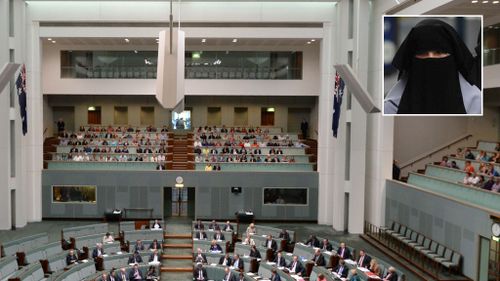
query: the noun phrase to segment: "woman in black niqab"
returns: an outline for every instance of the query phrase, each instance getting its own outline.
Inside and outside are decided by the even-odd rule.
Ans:
[[[407,82],[398,107],[397,114],[465,114],[466,112],[460,87],[459,72],[471,84],[470,72],[473,64],[473,56],[455,30],[445,22],[434,19],[427,19],[418,23],[410,32],[396,53],[392,62],[393,66],[399,70],[399,79],[405,77]],[[441,54],[441,56],[430,58],[420,56],[431,52]]]

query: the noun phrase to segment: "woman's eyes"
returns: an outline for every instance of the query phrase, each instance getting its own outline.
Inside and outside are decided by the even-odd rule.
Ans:
[[[449,56],[451,54],[447,53],[438,51],[427,51],[429,52],[424,52],[416,54],[415,57],[420,59],[435,58],[444,58]]]

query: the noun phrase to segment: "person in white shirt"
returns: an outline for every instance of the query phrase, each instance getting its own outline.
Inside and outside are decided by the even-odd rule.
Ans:
[[[114,238],[108,231],[103,238],[103,243],[110,243],[114,242]]]

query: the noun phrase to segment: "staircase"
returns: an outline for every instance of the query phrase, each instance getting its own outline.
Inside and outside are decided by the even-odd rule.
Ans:
[[[173,157],[172,170],[191,170],[188,160],[189,160],[188,153],[193,153],[192,148],[187,147],[193,145],[192,139],[188,139],[188,134],[186,133],[176,132],[173,137]]]
[[[181,225],[176,223],[176,229],[168,229],[168,222],[166,222],[166,232],[164,236],[163,251],[162,257],[161,278],[163,280],[191,280],[192,278],[193,265],[192,258],[192,246],[191,221],[187,221]]]
[[[56,152],[57,150],[56,145],[60,144],[59,143],[59,139],[56,137],[49,137],[44,140],[43,148],[43,152],[44,168],[45,170],[47,167],[47,163],[44,161],[48,160],[52,160],[52,152]]]

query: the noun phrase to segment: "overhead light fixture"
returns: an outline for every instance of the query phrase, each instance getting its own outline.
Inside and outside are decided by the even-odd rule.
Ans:
[[[307,41],[306,44],[311,44],[311,42],[309,41]]]
[[[489,2],[488,0],[484,0],[484,1],[481,2],[485,4]]]
[[[203,43],[207,42],[206,41],[206,39],[204,38],[200,41]]]
[[[57,42],[54,40],[51,42],[54,44]]]
[[[48,38],[48,41],[52,41],[52,38]]]
[[[88,109],[88,111],[95,111],[96,110],[95,106],[89,106]]]
[[[317,41],[314,39],[309,40],[312,42],[313,42]]]
[[[199,59],[201,56],[199,52],[193,52],[192,55],[192,59]]]
[[[471,3],[478,3],[480,1],[476,0],[472,0]]]
[[[268,112],[275,112],[275,108],[274,107],[270,107],[265,110]]]
[[[491,3],[496,4],[500,3],[500,1],[494,1]]]
[[[123,40],[127,43],[129,43],[131,41],[127,38],[126,38]]]
[[[134,50],[134,54],[135,52],[137,55],[138,51],[139,50]]]
[[[238,42],[238,38],[237,40],[236,38],[231,41],[234,43]]]

